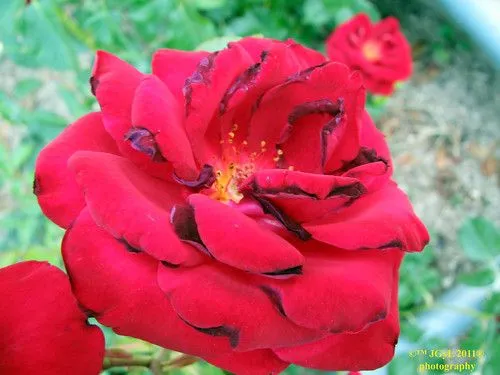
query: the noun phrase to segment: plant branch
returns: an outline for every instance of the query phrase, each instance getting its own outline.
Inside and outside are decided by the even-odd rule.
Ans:
[[[104,357],[102,369],[108,369],[114,367],[127,367],[136,366],[149,368],[155,373],[159,373],[170,370],[183,367],[188,366],[198,361],[198,358],[190,355],[184,354],[173,359],[161,361],[165,355],[165,351],[161,351],[158,353],[153,355],[131,356],[133,355],[128,356],[124,355],[119,356],[113,355]]]
[[[125,358],[109,357],[105,357],[103,363],[103,369],[108,369],[114,367],[127,366],[134,366],[149,367],[153,359],[153,356],[135,356],[133,357]]]

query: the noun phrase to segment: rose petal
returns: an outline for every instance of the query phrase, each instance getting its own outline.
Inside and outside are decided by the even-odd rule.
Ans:
[[[96,56],[92,73],[91,83],[100,106],[105,129],[113,138],[116,142],[119,148],[121,153],[149,173],[161,178],[171,177],[168,163],[159,163],[151,160],[151,156],[140,151],[136,148],[132,147],[126,136],[133,125],[131,116],[132,106],[135,92],[141,81],[145,76],[128,63],[109,53],[104,51],[98,51]]]
[[[87,317],[79,308],[73,294],[67,277],[61,270],[44,262],[26,261],[0,269],[0,317],[1,321],[0,332],[0,373],[4,375],[31,374],[47,375],[52,374],[75,374],[80,375],[97,374],[101,369],[104,353],[104,337],[99,327],[87,325]]]
[[[277,296],[284,314],[293,322],[307,328],[335,333],[358,332],[364,329],[369,325],[385,318],[389,313],[392,289],[397,280],[393,278],[394,269],[398,269],[403,253],[398,250],[392,250],[382,253],[376,250],[367,250],[361,253],[337,249],[319,244],[306,243],[303,247],[308,256],[301,276],[296,280],[292,279],[284,280],[269,280],[265,285]]]
[[[244,352],[255,349],[293,345],[310,341],[326,335],[324,333],[297,326],[283,315],[264,286],[269,277],[259,276],[254,282],[251,275],[239,272],[214,262],[209,265],[203,265],[193,268],[183,268],[159,267],[158,282],[160,287],[167,295],[174,309],[181,318],[195,330],[214,337],[224,337],[236,351]]]
[[[35,167],[34,192],[37,197],[39,205],[46,216],[58,225],[65,228],[69,227],[85,205],[84,197],[74,178],[73,174],[67,169],[67,160],[75,151],[82,150],[100,151],[115,154],[119,153],[115,143],[102,126],[101,113],[91,113],[84,116],[69,126],[54,140],[42,149],[37,159]]]
[[[265,197],[284,213],[299,223],[304,223],[323,216],[328,213],[338,210],[351,203],[365,193],[366,189],[357,179],[346,177],[315,174],[279,169],[261,170],[255,173],[241,188],[243,192],[248,191],[255,196]]]
[[[321,370],[336,371],[351,371],[372,370],[382,367],[392,359],[399,335],[398,304],[397,293],[398,283],[394,281],[392,293],[390,312],[386,319],[374,323],[361,332],[353,334],[345,333],[331,335],[315,342],[295,347],[275,349],[275,353],[283,360],[302,366]],[[395,271],[394,280],[398,278],[396,267]]]
[[[407,251],[421,251],[429,241],[429,236],[425,227],[415,214],[407,197],[394,183],[388,183],[384,188],[366,195],[356,201],[349,207],[338,213],[333,213],[317,220],[304,224],[304,228],[311,233],[314,239],[345,249],[378,249],[397,248]]]
[[[206,163],[213,164],[212,160],[219,152],[220,140],[210,136],[211,143],[204,139],[213,118],[218,112],[220,101],[235,78],[251,65],[252,61],[247,52],[239,44],[234,44],[224,50],[210,54],[202,58],[193,74],[187,79],[183,87],[183,92],[185,100],[186,130],[196,157],[200,164]]]
[[[134,127],[143,128],[147,129],[154,137],[160,152],[167,160],[173,164],[175,174],[179,177],[191,180],[196,179],[198,172],[193,156],[190,144],[183,126],[183,122],[181,104],[176,101],[172,94],[164,84],[156,76],[150,76],[142,80],[136,91],[132,107],[132,123]]]
[[[110,327],[119,334],[139,338],[170,349],[196,355],[211,355],[214,351],[222,353],[230,351],[230,346],[224,338],[211,337],[194,330],[179,319],[164,294],[159,288],[156,280],[157,274],[158,262],[146,254],[127,251],[127,247],[104,230],[96,226],[87,210],[84,210],[74,225],[67,233],[64,239],[62,249],[65,264],[71,277],[74,291],[81,304],[95,315],[99,322]]]
[[[285,240],[271,232],[263,229],[252,219],[229,206],[199,194],[189,196],[189,204],[194,208],[194,216],[199,234],[203,243],[211,254],[219,261],[236,268],[255,273],[267,273],[278,274],[293,269],[300,269],[304,259],[300,252]]]
[[[291,78],[283,84],[270,89],[262,98],[251,121],[248,141],[249,149],[256,149],[264,141],[269,145],[279,144],[283,152],[282,156],[281,167],[293,166],[297,170],[316,173],[333,170],[340,167],[342,159],[349,160],[355,156],[355,151],[359,146],[359,129],[364,99],[361,77],[356,73],[351,73],[343,64],[329,63],[328,64],[310,69]],[[276,152],[270,148],[268,152],[272,155]]]
[[[160,78],[177,100],[180,103],[184,103],[184,98],[182,93],[182,89],[187,78],[196,70],[197,66],[202,58],[206,57],[210,53],[203,51],[185,51],[170,49],[160,49],[155,52],[152,59],[152,70],[153,74]]]
[[[207,361],[218,367],[226,369],[226,370],[239,375],[277,375],[279,374],[288,367],[288,363],[281,360],[270,350],[262,349],[239,353],[240,352],[235,352],[218,356],[206,358]]]
[[[388,146],[383,135],[376,127],[368,113],[364,111],[361,130],[360,143],[360,148],[355,158],[351,160],[344,161],[340,170],[333,172],[335,174],[339,174],[345,177],[357,178],[363,184],[368,192],[377,190],[385,185],[391,176],[393,171],[391,158]]]
[[[174,264],[194,264],[202,261],[202,255],[187,244],[181,243],[170,225],[170,211],[174,204],[184,201],[185,191],[180,185],[159,180],[146,174],[127,159],[113,155],[95,152],[78,152],[69,159],[69,166],[76,175],[76,179],[84,192],[86,201],[94,220],[116,238],[124,239],[132,246],[140,249],[160,260],[165,260]]]

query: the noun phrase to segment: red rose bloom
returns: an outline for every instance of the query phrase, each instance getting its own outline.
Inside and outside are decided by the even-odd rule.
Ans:
[[[277,374],[291,363],[319,369],[371,369],[381,366],[391,359],[399,331],[397,301],[398,268],[404,251],[420,251],[428,240],[426,229],[416,217],[405,194],[390,179],[392,168],[386,143],[364,110],[365,95],[360,75],[339,63],[327,62],[322,55],[293,42],[246,38],[217,53],[161,50],[154,55],[151,75],[144,74],[107,52],[98,52],[90,82],[102,112],[89,114],[74,123],[40,153],[36,168],[35,191],[45,215],[68,230],[61,248],[78,300],[104,324],[121,334],[140,338],[164,347],[202,357],[213,364],[238,374]]]
[[[87,317],[79,308],[66,276],[61,270],[44,262],[26,261],[0,269],[0,375],[45,375],[64,374],[87,375],[99,374],[102,366],[104,353],[104,338],[100,328],[86,324]]]
[[[389,95],[393,92],[395,83],[408,78],[412,71],[412,63],[411,48],[406,38],[401,32],[398,20],[393,17],[388,17],[373,25],[366,14],[359,14],[335,29],[326,41],[326,49],[328,57],[333,61],[343,62],[353,69],[358,70],[362,73],[367,90],[374,94]]]

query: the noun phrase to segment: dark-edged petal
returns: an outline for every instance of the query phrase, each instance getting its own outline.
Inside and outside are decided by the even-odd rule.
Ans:
[[[84,193],[86,202],[94,219],[98,225],[104,228],[115,237],[124,239],[135,248],[141,249],[159,260],[164,260],[174,264],[192,264],[200,262],[202,258],[200,253],[188,245],[180,242],[170,224],[170,210],[177,203],[184,201],[185,190],[175,182],[169,183],[148,175],[127,159],[113,155],[95,152],[76,152],[69,161],[69,165],[75,174],[76,178]]]
[[[388,182],[384,188],[365,195],[340,212],[327,215],[320,219],[304,224],[305,229],[311,233],[314,239],[345,249],[380,249],[397,248],[407,251],[421,251],[429,240],[429,235],[425,227],[415,214],[407,197],[397,186],[394,182]]]
[[[206,134],[214,117],[219,111],[219,106],[224,94],[236,77],[244,71],[252,64],[252,60],[244,48],[236,44],[232,44],[224,50],[212,53],[202,58],[193,73],[187,78],[183,87],[184,103],[184,110],[186,118],[186,130],[196,157],[200,163],[211,163],[213,158],[218,154],[220,145],[219,140],[210,138],[211,142],[205,139]]]
[[[264,198],[298,223],[304,223],[320,217],[330,212],[334,212],[350,204],[365,193],[367,189],[356,178],[328,175],[323,175],[279,169],[260,170],[245,182],[241,189],[248,192],[254,196]]]
[[[342,167],[338,170],[331,173],[335,174],[358,179],[364,185],[368,192],[377,190],[385,185],[391,176],[393,171],[391,158],[387,143],[384,136],[376,127],[368,113],[364,111],[362,122],[360,141],[360,147],[357,154],[353,159],[342,161]]]
[[[91,113],[84,116],[69,126],[54,140],[42,149],[36,161],[34,184],[33,188],[39,204],[44,214],[58,225],[65,228],[69,227],[85,205],[84,197],[72,173],[67,167],[67,162],[73,153],[79,150],[87,150],[120,154],[114,141],[104,129],[100,113]]]
[[[359,146],[359,131],[364,95],[361,77],[356,72],[351,73],[345,65],[336,63],[328,63],[310,69],[267,91],[259,102],[258,106],[251,120],[248,142],[249,149],[257,148],[263,140],[269,145],[279,145],[281,153],[278,165],[283,168],[292,167],[297,170],[316,173],[334,170],[341,159],[348,160],[355,156],[355,151]],[[268,154],[272,155],[278,153],[269,146]]]
[[[203,51],[185,51],[170,49],[159,49],[153,54],[152,63],[152,70],[153,74],[160,78],[169,89],[178,101],[180,103],[184,103],[184,98],[182,93],[182,89],[187,78],[191,76],[196,69],[201,59],[207,56],[210,53]]]
[[[373,370],[381,367],[389,362],[393,357],[399,334],[399,321],[397,292],[398,282],[392,282],[392,296],[390,304],[390,313],[386,318],[372,324],[362,331],[354,334],[347,333],[333,334],[315,342],[299,346],[274,350],[280,359],[302,366],[321,370],[340,371],[350,371]],[[394,272],[394,280],[398,279],[397,267]]]
[[[189,203],[194,210],[194,217],[199,235],[203,243],[211,254],[219,261],[236,268],[254,273],[277,273],[284,272],[289,269],[300,267],[303,263],[304,259],[298,250],[286,241],[277,235],[260,227],[253,219],[227,205],[199,194],[189,196]]]
[[[97,51],[92,73],[91,84],[96,97],[101,109],[104,127],[116,142],[121,153],[149,173],[163,179],[170,178],[170,169],[168,163],[159,163],[151,155],[132,145],[128,136],[130,130],[133,126],[132,121],[132,105],[135,93],[141,81],[145,76],[131,65],[106,51]]]
[[[165,295],[159,288],[156,280],[158,266],[166,267],[143,252],[137,253],[128,251],[126,245],[106,232],[95,224],[86,208],[78,218],[73,227],[67,233],[62,244],[62,251],[66,267],[71,277],[74,292],[83,307],[92,312],[101,323],[112,328],[118,334],[139,338],[170,349],[200,356],[212,354],[214,351],[224,353],[232,349],[225,338],[208,336],[194,330],[183,322],[174,311]]]
[[[154,138],[155,146],[159,149],[157,150],[168,162],[172,163],[175,174],[179,177],[187,179],[195,179],[198,174],[197,168],[193,156],[190,144],[183,125],[182,107],[182,103],[178,103],[169,90],[156,76],[150,76],[142,80],[136,91],[132,106],[132,123],[134,128],[147,129]]]
[[[347,332],[351,333],[361,331],[371,324],[383,319],[389,314],[392,289],[397,280],[393,278],[394,270],[398,268],[404,254],[398,250],[392,250],[382,253],[376,250],[367,250],[361,253],[338,249],[316,243],[308,243],[303,245],[303,251],[308,254],[301,277],[296,280],[268,280],[263,283],[279,300],[281,308],[288,318],[298,325],[312,329],[338,334]]]
[[[268,291],[262,288],[270,277],[246,274],[223,265],[214,262],[191,268],[158,267],[158,282],[160,287],[165,293],[179,317],[195,330],[211,337],[224,338],[235,351],[245,352],[250,350],[293,345],[310,341],[324,336],[327,332],[320,332],[296,325],[279,311],[278,307],[269,295]]]

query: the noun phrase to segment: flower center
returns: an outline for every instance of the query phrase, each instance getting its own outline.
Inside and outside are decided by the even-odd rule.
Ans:
[[[268,146],[266,141],[262,140],[251,148],[246,139],[237,138],[238,130],[238,125],[234,124],[224,139],[220,141],[222,148],[222,158],[215,163],[215,180],[207,192],[205,193],[213,199],[219,200],[224,203],[239,203],[244,197],[239,190],[242,183],[259,169],[274,168],[276,164],[281,158],[283,153],[277,146],[273,152],[268,152]]]
[[[376,41],[369,40],[364,43],[362,47],[362,52],[364,56],[367,60],[371,62],[379,60],[381,54],[380,47],[379,43],[375,42]]]
[[[255,164],[251,163],[237,164],[233,162],[230,162],[225,169],[220,169],[216,171],[216,180],[212,187],[213,191],[210,196],[212,199],[216,199],[224,203],[232,202],[239,203],[243,196],[239,191],[239,186],[243,181],[254,173],[255,169]]]

